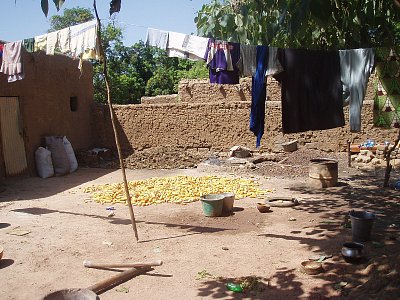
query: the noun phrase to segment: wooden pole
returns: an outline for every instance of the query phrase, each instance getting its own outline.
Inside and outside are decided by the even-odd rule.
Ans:
[[[150,267],[143,267],[145,268],[140,268],[136,269],[136,268],[129,269],[118,274],[108,279],[106,279],[87,288],[97,294],[101,294],[108,290],[121,284],[135,277],[136,276],[143,274],[149,271],[154,270]]]
[[[97,11],[96,0],[93,0],[93,5],[97,21],[98,28],[97,31],[97,35],[99,47],[100,55],[103,60],[103,71],[107,92],[107,100],[109,108],[111,119],[115,140],[116,145],[118,153],[121,170],[122,172],[126,196],[133,229],[135,234],[136,241],[138,241],[138,235],[135,218],[131,201],[126,175],[122,154],[115,122],[116,116],[112,104],[108,74],[107,69],[107,59],[103,47],[101,37],[101,25],[99,16]]]
[[[350,140],[347,140],[347,146],[348,162],[348,167],[351,167],[351,144]]]

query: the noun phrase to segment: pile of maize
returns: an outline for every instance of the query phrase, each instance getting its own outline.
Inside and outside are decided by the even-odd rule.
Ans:
[[[261,190],[258,183],[253,180],[215,176],[192,177],[190,176],[175,176],[173,177],[160,177],[128,182],[129,192],[132,204],[138,206],[145,206],[167,202],[174,203],[186,203],[198,201],[202,195],[229,192],[235,193],[235,198],[238,199],[248,197],[254,198],[262,196],[272,190]],[[122,183],[109,184],[86,187],[83,191],[91,194],[93,201],[100,203],[123,203],[127,204],[124,186],[123,182]]]

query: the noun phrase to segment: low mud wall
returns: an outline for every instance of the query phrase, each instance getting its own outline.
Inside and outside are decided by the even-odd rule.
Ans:
[[[115,109],[118,120],[122,148],[127,155],[131,154],[135,151],[150,151],[156,148],[158,156],[163,146],[167,149],[176,148],[215,151],[225,151],[235,145],[243,145],[255,150],[255,137],[249,130],[249,119],[251,100],[251,79],[243,80],[240,85],[211,85],[204,81],[185,81],[181,83],[179,90],[179,102],[174,99],[172,103],[158,104],[116,105]],[[322,149],[328,151],[345,151],[347,139],[354,143],[361,143],[370,138],[380,142],[387,140],[394,140],[398,130],[385,130],[373,127],[373,92],[370,85],[362,111],[362,131],[358,133],[350,133],[348,124],[341,128],[286,135],[282,134],[280,91],[278,83],[273,81],[268,84],[268,93],[269,97],[267,102],[265,134],[261,142],[261,151],[268,151],[277,149],[282,142],[298,139],[300,144],[310,148]],[[95,126],[94,137],[97,146],[115,149],[113,134],[107,108],[103,106],[95,106],[94,111]],[[348,120],[348,110],[345,108],[346,120]]]

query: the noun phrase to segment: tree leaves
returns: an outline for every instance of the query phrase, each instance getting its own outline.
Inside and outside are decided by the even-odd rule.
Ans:
[[[48,16],[49,7],[48,2],[48,0],[41,0],[41,6],[42,10],[46,17]]]
[[[63,4],[64,4],[65,0],[53,0],[54,3],[56,7],[57,11],[59,11]]]
[[[398,43],[400,38],[400,11],[396,6],[396,0],[391,1],[383,0],[355,0],[349,1],[327,0],[266,0],[262,1],[256,0],[214,0],[210,4],[204,5],[197,15],[195,20],[199,35],[256,45],[260,44],[284,47],[297,47],[317,49],[332,49],[359,48],[379,46],[390,46]],[[232,18],[235,22],[229,22]]]
[[[121,7],[121,0],[111,0],[110,5],[110,17],[113,13],[118,12],[119,12]],[[48,16],[49,8],[48,0],[41,0],[41,6],[42,10],[46,17]],[[53,0],[55,6],[58,12],[60,10],[62,6],[65,2],[65,0]],[[15,0],[16,3],[17,0]]]

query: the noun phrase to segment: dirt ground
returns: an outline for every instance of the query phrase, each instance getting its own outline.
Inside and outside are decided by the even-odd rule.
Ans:
[[[4,255],[0,265],[0,299],[37,299],[55,290],[74,287],[86,287],[114,275],[115,271],[88,269],[83,266],[83,260],[106,263],[163,260],[163,265],[154,269],[102,294],[100,299],[337,299],[351,299],[353,291],[370,279],[367,267],[383,258],[393,263],[392,255],[400,252],[400,214],[399,191],[382,189],[383,171],[363,171],[346,168],[346,157],[339,154],[339,186],[318,191],[308,187],[305,164],[300,164],[299,152],[281,164],[266,162],[253,169],[233,171],[238,177],[257,179],[264,188],[276,188],[270,196],[292,196],[300,200],[300,205],[292,208],[272,208],[272,212],[260,214],[255,205],[260,199],[236,199],[233,215],[209,219],[203,215],[200,201],[185,205],[169,204],[134,208],[140,241],[135,240],[127,207],[116,203],[115,217],[109,218],[105,205],[91,202],[89,195],[82,191],[88,185],[121,182],[120,170],[81,168],[68,176],[45,179],[35,178],[9,179],[3,183],[4,191],[0,193],[0,243],[4,248]],[[348,227],[348,214],[351,209],[367,209],[377,214],[371,242],[366,242],[367,259],[359,264],[346,263],[340,255],[342,242],[351,241],[351,231]],[[224,175],[232,171],[213,169],[127,170],[128,180],[180,174],[198,176],[209,174]],[[314,255],[331,254],[323,263],[324,272],[314,276],[301,273],[300,264]],[[258,277],[258,285],[245,293],[228,292],[225,283],[246,276]],[[398,299],[399,286],[388,291],[387,285],[363,292],[371,298],[386,290],[387,299]],[[28,235],[19,236],[8,234],[17,226],[21,229],[30,231]],[[291,168],[302,170],[291,176]],[[400,178],[399,174],[394,172],[393,179]]]

